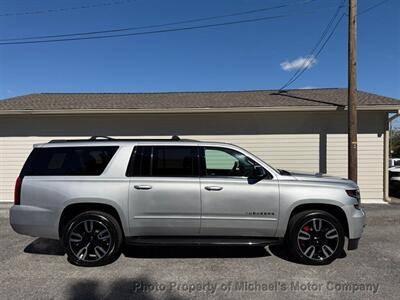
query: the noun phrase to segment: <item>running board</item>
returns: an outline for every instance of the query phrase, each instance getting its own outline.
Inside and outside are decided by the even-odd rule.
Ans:
[[[203,237],[181,236],[142,236],[138,237],[126,237],[125,242],[130,245],[135,245],[148,246],[152,245],[161,246],[264,246],[274,244],[280,244],[282,241],[282,239],[276,238],[269,238],[247,237]]]

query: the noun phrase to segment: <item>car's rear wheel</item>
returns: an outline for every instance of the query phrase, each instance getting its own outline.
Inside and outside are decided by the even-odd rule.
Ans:
[[[101,211],[89,211],[80,214],[72,219],[65,227],[62,238],[63,243],[70,262],[75,265],[88,267],[105,265],[114,261],[119,257],[121,250],[121,245],[123,240],[123,236],[121,228],[117,220],[111,215]]]
[[[337,218],[327,212],[319,210],[309,210],[298,213],[290,220],[289,229],[289,233],[287,241],[292,254],[299,262],[307,264],[321,265],[330,263],[342,253],[344,242],[344,232],[343,227],[340,223]]]

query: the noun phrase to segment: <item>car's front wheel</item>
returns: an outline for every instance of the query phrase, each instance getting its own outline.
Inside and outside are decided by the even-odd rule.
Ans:
[[[69,261],[75,265],[88,267],[105,265],[112,262],[118,258],[120,254],[123,237],[121,228],[117,220],[111,215],[101,211],[89,211],[80,214],[73,218],[64,228],[62,239]]]
[[[292,254],[300,263],[319,265],[328,264],[338,257],[343,252],[344,238],[344,232],[343,227],[337,218],[325,211],[319,210],[307,210],[299,213],[292,217],[289,226],[289,234],[287,238],[288,245]]]

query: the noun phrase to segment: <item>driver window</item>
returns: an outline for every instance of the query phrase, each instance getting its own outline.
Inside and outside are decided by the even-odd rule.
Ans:
[[[205,158],[206,176],[222,176],[229,177],[233,176],[238,177],[249,177],[253,175],[253,172],[255,163],[250,159],[241,153],[231,149],[219,148],[205,148]]]

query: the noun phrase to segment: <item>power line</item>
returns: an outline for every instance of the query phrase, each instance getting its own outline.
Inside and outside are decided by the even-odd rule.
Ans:
[[[360,10],[358,14],[355,16],[359,16],[364,14],[384,4],[390,1],[391,0],[385,0],[381,1],[368,7],[363,10]],[[346,13],[344,14],[348,16],[348,14]]]
[[[329,41],[333,36],[338,26],[343,19],[345,15],[343,13],[334,26],[333,29],[326,40],[325,41],[322,46],[319,50],[314,56],[314,58],[317,58],[323,50]],[[304,68],[302,68],[295,78],[293,78],[289,84],[279,90],[280,91],[282,91],[284,88],[293,83],[309,68],[306,67]]]
[[[20,41],[8,42],[0,43],[0,46],[5,45],[33,44],[43,43],[60,42],[73,41],[84,40],[101,39],[134,36],[154,34],[162,33],[183,31],[215,27],[225,26],[237,24],[257,22],[275,19],[279,19],[292,16],[293,15],[288,14],[284,15],[271,16],[249,19],[227,22],[210,24],[194,26],[173,28],[167,29],[163,29],[151,31],[146,31],[130,33],[122,34],[111,35],[95,36],[84,37],[70,38],[62,38],[43,40],[39,40],[25,41],[18,39]],[[342,15],[339,22],[335,25],[334,31],[329,35],[328,40],[330,39],[340,22],[343,17]],[[302,1],[304,3],[317,0],[311,0],[307,1]],[[303,69],[305,70],[300,71],[301,75],[307,68]],[[323,48],[326,45],[327,41],[323,44]],[[295,81],[290,80],[290,84]],[[34,39],[33,38],[24,38],[27,39]],[[293,80],[297,80],[298,76]],[[318,54],[323,50],[321,49]],[[155,26],[154,24],[149,26]],[[282,87],[280,90],[284,89]],[[326,32],[326,30],[323,31]]]
[[[24,41],[16,42],[10,42],[0,43],[0,45],[7,45],[30,44],[44,43],[59,42],[70,41],[85,40],[100,39],[111,38],[132,36],[154,34],[161,33],[182,31],[198,29],[216,27],[238,24],[256,22],[287,17],[287,15],[276,15],[278,16],[273,16],[257,18],[243,20],[203,25],[187,27],[182,27],[167,29],[163,29],[151,31],[138,32],[132,33],[121,34],[111,35],[95,36],[89,37],[65,38],[45,40]]]
[[[58,8],[50,9],[45,9],[33,11],[16,12],[0,14],[0,17],[21,16],[26,15],[36,15],[40,14],[53,13],[69,11],[76,10],[87,9],[112,6],[130,3],[138,0],[117,0],[119,1],[102,2],[104,3],[93,4],[83,5],[71,7]]]
[[[372,5],[369,7],[361,11],[357,14],[358,16],[368,12],[384,4],[390,0],[383,0],[383,1],[376,3],[378,4]]]
[[[214,27],[224,26],[236,24],[256,22],[268,20],[273,19],[278,19],[293,16],[292,14],[283,15],[269,16],[257,18],[226,22],[194,26],[184,27],[180,27],[167,29],[163,29],[151,31],[133,32],[135,33],[118,34],[108,35],[83,37],[69,38],[59,38],[43,40],[23,40],[17,39],[17,41],[6,41],[2,43],[0,41],[0,46],[5,45],[30,44],[71,41],[84,40],[111,38],[132,36],[153,34],[171,32],[190,30],[207,28]],[[315,10],[310,12],[304,12],[301,14],[306,14],[315,13]],[[301,1],[303,3],[310,1]],[[294,15],[300,15],[298,13]],[[312,1],[317,1],[315,0],[309,0]]]
[[[317,58],[333,35],[344,16],[348,14],[344,13],[343,13],[335,25],[333,29],[328,37],[318,52],[314,55],[313,53],[316,49],[323,39],[324,33],[322,34],[321,39],[317,43],[311,52],[310,56],[309,54],[309,59],[312,58]],[[308,68],[309,60],[305,60],[303,64],[296,72],[279,90],[280,91],[284,90],[287,87],[296,81]],[[358,15],[361,15],[374,9],[380,6],[389,1],[390,0],[383,0],[361,11]],[[337,16],[336,12],[326,28],[327,30],[331,25],[331,23]],[[337,12],[341,11],[339,10],[345,5],[341,4],[338,8]],[[344,3],[345,0],[342,2]]]
[[[0,39],[0,42],[29,40],[38,39],[57,38],[64,37],[81,36],[102,34],[109,33],[113,33],[127,31],[135,30],[148,29],[168,26],[199,22],[203,21],[207,21],[230,17],[239,16],[272,10],[283,8],[293,5],[304,4],[309,4],[319,0],[312,0],[306,1],[302,0],[302,1],[291,2],[275,6],[261,8],[233,13],[229,14],[218,15],[206,17],[191,19],[180,21],[149,25],[133,27],[121,28],[107,30],[73,33],[50,35],[36,36],[17,38]]]
[[[315,52],[321,44],[327,35],[334,22],[338,15],[340,11],[344,6],[344,0],[342,2],[337,8],[335,12],[325,28],[317,42],[309,53],[307,58],[303,63],[302,65],[292,76],[279,90],[280,91],[284,90],[287,87],[293,83],[300,75],[304,73],[304,71],[308,68],[310,60],[311,61],[314,57],[315,59]]]

